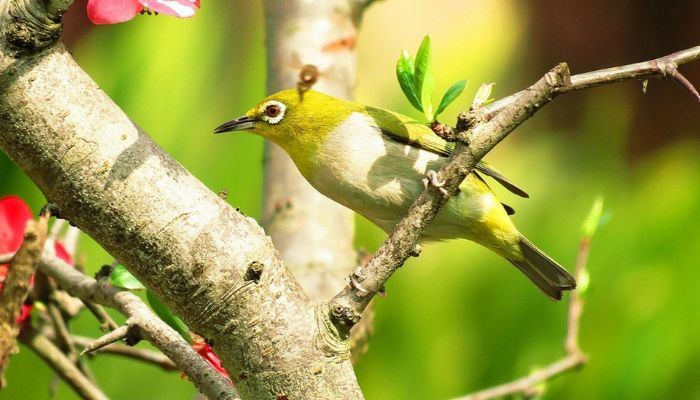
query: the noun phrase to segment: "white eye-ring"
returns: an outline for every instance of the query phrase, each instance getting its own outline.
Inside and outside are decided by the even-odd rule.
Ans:
[[[280,122],[283,118],[285,114],[286,107],[283,103],[274,100],[270,100],[264,104],[262,108],[263,114],[260,118],[271,124],[276,124]]]

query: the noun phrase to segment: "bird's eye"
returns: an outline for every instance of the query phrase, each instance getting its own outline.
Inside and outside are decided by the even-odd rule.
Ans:
[[[263,104],[261,113],[260,118],[270,124],[277,124],[284,118],[285,112],[286,107],[284,103],[275,100],[271,100]]]
[[[271,104],[265,107],[265,113],[268,117],[273,118],[277,117],[280,114],[281,110],[279,106],[275,104]]]

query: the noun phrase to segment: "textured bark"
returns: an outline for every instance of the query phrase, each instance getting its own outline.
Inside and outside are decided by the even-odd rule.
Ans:
[[[356,266],[356,255],[353,249],[354,213],[320,194],[303,178],[287,154],[276,145],[267,141],[265,149],[265,169],[263,225],[283,258],[308,295],[317,302],[329,299],[343,287],[346,278]],[[348,0],[292,0],[284,1],[266,0],[265,5],[267,52],[268,59],[267,92],[272,93],[297,86],[302,66],[308,64],[316,66],[321,74],[312,89],[346,99],[352,99],[356,81],[356,59],[355,46],[359,21],[364,6],[363,2]],[[354,355],[364,348],[372,327],[371,307],[363,316],[363,323],[354,330],[351,339]]]
[[[362,398],[349,361],[328,350],[336,344],[320,322],[324,320],[280,259],[272,244],[255,221],[235,211],[162,150],[115,105],[77,65],[63,46],[55,43],[57,25],[47,17],[43,1],[0,1],[3,35],[0,45],[0,147],[40,188],[48,200],[58,206],[62,216],[90,235],[122,263],[195,331],[211,340],[243,398]],[[246,272],[252,265],[263,270],[259,280],[246,281]]]

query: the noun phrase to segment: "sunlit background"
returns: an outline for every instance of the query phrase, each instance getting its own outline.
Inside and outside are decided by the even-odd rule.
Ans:
[[[565,266],[574,266],[581,224],[596,195],[603,194],[609,219],[594,238],[589,267],[592,281],[582,319],[581,346],[591,359],[585,368],[550,382],[546,399],[619,399],[700,398],[700,145],[700,105],[675,82],[653,80],[643,95],[641,83],[630,83],[564,96],[543,110],[500,145],[486,158],[531,194],[526,200],[497,189],[504,200],[518,211],[514,218],[521,231]],[[215,192],[228,188],[228,203],[257,218],[261,214],[262,139],[247,134],[211,135],[213,127],[246,111],[265,95],[265,61],[262,8],[259,1],[205,1],[193,20],[146,15],[115,26],[92,26],[86,21],[84,0],[75,4],[67,19],[65,38],[76,60],[115,102],[177,160]],[[573,73],[653,58],[699,43],[700,2],[676,2],[672,8],[658,2],[582,2],[567,9],[555,1],[415,1],[387,0],[375,3],[365,15],[358,44],[358,101],[414,115],[396,83],[393,65],[402,47],[414,51],[425,33],[432,36],[438,94],[458,79],[470,79],[466,93],[444,113],[444,121],[451,123],[482,82],[496,82],[494,97],[505,96],[530,84],[559,61],[569,61]],[[387,284],[387,296],[376,301],[376,324],[369,351],[355,368],[367,399],[445,399],[507,381],[543,366],[563,354],[567,304],[550,302],[504,260],[467,241],[427,245],[419,259],[411,259]],[[99,383],[111,398],[192,399],[194,386],[175,373],[109,355],[99,355],[89,360]],[[9,361],[8,388],[0,393],[6,399],[43,399],[57,377],[25,347]],[[37,211],[46,201],[29,179],[0,152],[0,194],[20,194]],[[80,244],[78,260],[92,273],[112,259],[86,236]],[[385,234],[358,217],[356,247],[373,252]],[[73,323],[75,331],[88,336],[100,335],[93,317],[85,314]],[[63,382],[57,384],[57,400],[77,397]],[[681,67],[700,86],[700,65]]]

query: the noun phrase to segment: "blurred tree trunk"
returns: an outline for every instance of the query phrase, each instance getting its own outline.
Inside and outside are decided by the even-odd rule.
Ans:
[[[353,249],[354,225],[354,212],[321,195],[303,178],[287,154],[268,140],[265,145],[265,171],[263,217],[263,225],[283,258],[308,295],[315,301],[328,300],[343,287],[346,278],[356,265],[356,255]],[[267,61],[267,90],[269,94],[286,89],[296,87],[302,67],[307,64],[315,66],[319,72],[318,81],[312,86],[315,90],[346,99],[352,99],[356,80],[356,59],[355,46],[359,21],[367,2],[352,0],[295,0],[283,1],[268,0],[264,2],[266,26]],[[370,327],[364,323],[353,336],[367,336],[361,332]],[[371,310],[362,318],[371,324]]]

